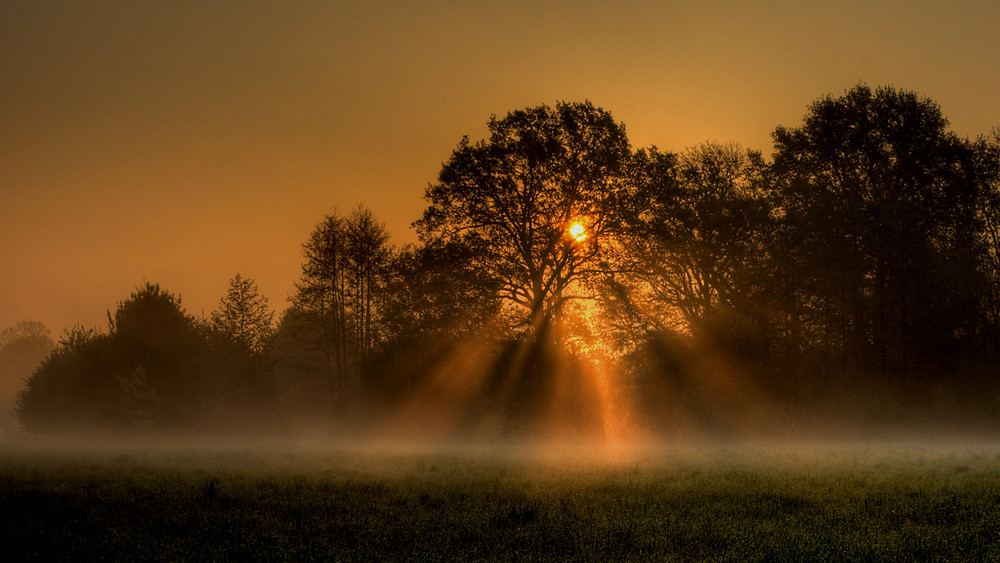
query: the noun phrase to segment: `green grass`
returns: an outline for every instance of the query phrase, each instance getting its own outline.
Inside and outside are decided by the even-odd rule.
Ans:
[[[665,449],[625,455],[616,460],[576,456],[574,451],[474,449],[461,451],[319,450],[304,451],[135,448],[74,453],[8,448],[0,452],[0,558],[5,561],[336,561],[556,560],[563,561],[691,560],[771,561],[778,560],[872,561],[1000,560],[1000,447],[965,448],[800,446],[783,448],[751,447]]]

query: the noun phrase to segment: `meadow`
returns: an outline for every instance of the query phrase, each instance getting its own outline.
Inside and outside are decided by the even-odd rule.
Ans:
[[[7,561],[603,561],[680,560],[767,561],[784,560],[869,561],[1000,560],[1000,446],[868,445],[825,445],[660,447],[635,450],[559,447],[400,448],[396,447],[197,447],[137,446],[83,450],[11,445],[0,449],[0,559]]]

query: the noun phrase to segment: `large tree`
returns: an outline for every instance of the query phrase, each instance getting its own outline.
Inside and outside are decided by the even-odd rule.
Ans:
[[[430,203],[417,225],[422,241],[464,245],[475,266],[500,287],[496,297],[520,309],[521,323],[536,325],[559,311],[567,300],[580,295],[573,290],[575,283],[602,269],[601,261],[620,225],[619,213],[630,192],[629,167],[631,152],[624,125],[615,121],[609,112],[588,103],[558,103],[555,108],[544,105],[512,112],[502,119],[490,118],[488,139],[473,143],[465,137],[442,168],[437,183],[428,186],[424,198]]]
[[[793,284],[795,314],[805,336],[846,361],[852,359],[891,368],[908,368],[920,360],[950,357],[975,342],[984,281],[979,268],[983,251],[981,215],[977,214],[983,192],[972,144],[950,132],[938,104],[910,92],[859,86],[839,97],[826,96],[811,105],[802,126],[775,130],[775,170],[780,181],[780,207],[790,253],[784,278]]]

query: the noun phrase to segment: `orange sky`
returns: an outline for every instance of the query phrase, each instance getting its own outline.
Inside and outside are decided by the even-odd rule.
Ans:
[[[678,150],[708,140],[735,141],[770,154],[770,134],[776,125],[797,125],[811,100],[828,93],[839,94],[861,82],[914,90],[937,101],[959,135],[975,137],[1000,124],[1000,3],[995,1],[679,2],[304,2],[104,1],[0,2],[0,328],[27,319],[44,321],[56,335],[73,324],[105,328],[105,313],[144,281],[157,282],[181,296],[190,313],[211,312],[236,272],[255,279],[276,310],[284,309],[301,264],[300,246],[325,213],[365,204],[387,223],[396,243],[414,241],[409,225],[423,210],[422,194],[463,134],[481,138],[489,115],[538,104],[589,99],[625,123],[633,145]]]

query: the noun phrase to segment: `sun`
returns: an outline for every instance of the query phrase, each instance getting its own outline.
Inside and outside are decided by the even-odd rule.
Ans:
[[[573,223],[569,229],[569,233],[572,239],[573,239],[577,242],[583,242],[588,238],[588,234],[583,224],[579,223]]]

